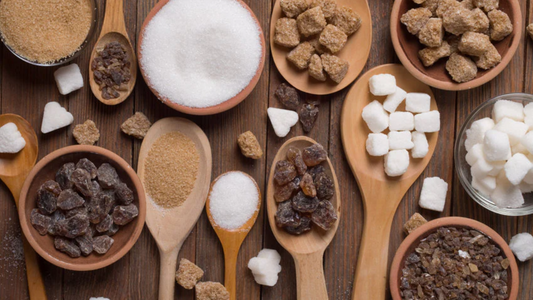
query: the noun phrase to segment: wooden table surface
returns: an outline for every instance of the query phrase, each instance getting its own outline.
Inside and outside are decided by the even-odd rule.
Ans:
[[[57,101],[74,115],[75,120],[72,126],[45,135],[38,133],[41,158],[52,151],[75,143],[72,134],[73,126],[89,119],[93,120],[101,131],[101,138],[97,145],[114,151],[136,168],[141,142],[121,133],[120,124],[137,111],[145,113],[152,122],[164,117],[181,116],[191,119],[203,128],[210,140],[213,152],[213,178],[228,170],[240,170],[248,173],[256,179],[263,193],[271,163],[280,145],[288,138],[304,134],[300,125],[295,126],[287,137],[282,139],[275,135],[266,115],[267,107],[281,107],[273,92],[283,80],[268,55],[262,76],[257,86],[248,99],[234,109],[218,115],[203,117],[183,116],[159,102],[146,86],[141,77],[129,99],[115,107],[106,106],[94,99],[88,86],[67,96],[60,96],[52,75],[56,68],[38,68],[20,61],[2,46],[0,50],[0,87],[1,113],[16,113],[29,120],[36,130],[40,129],[44,105],[50,101]],[[391,235],[390,256],[394,253],[404,237],[401,226],[417,210],[429,219],[452,215],[474,218],[492,227],[508,241],[516,233],[533,231],[533,217],[503,217],[485,210],[468,197],[458,180],[453,167],[453,145],[456,135],[470,111],[486,100],[501,94],[513,92],[533,93],[533,41],[524,38],[514,58],[500,76],[482,87],[463,92],[449,92],[434,90],[441,114],[442,128],[439,134],[440,143],[429,166],[403,199],[395,218]],[[315,139],[326,147],[336,170],[342,193],[342,217],[337,235],[326,252],[324,262],[329,299],[350,299],[363,222],[361,197],[354,178],[346,162],[340,137],[340,113],[348,88],[322,99],[318,121],[309,136]],[[49,299],[87,299],[94,296],[104,296],[111,299],[157,299],[159,253],[149,232],[146,227],[137,243],[125,257],[107,268],[91,272],[76,272],[61,269],[39,259]],[[250,300],[261,299],[267,300],[296,299],[294,264],[289,254],[282,249],[274,239],[263,208],[256,224],[243,244],[238,261],[238,299]],[[6,187],[2,184],[0,188],[0,299],[27,299],[28,295],[16,208]],[[195,228],[181,250],[180,256],[196,262],[205,272],[203,280],[223,282],[224,269],[222,248],[204,212]],[[398,62],[391,43],[388,23],[393,0],[369,0],[374,24],[372,50],[365,70],[385,63]],[[274,248],[281,252],[283,269],[276,287],[262,287],[256,284],[247,266],[247,261],[263,248]],[[441,214],[419,209],[417,203],[423,178],[428,176],[439,176],[451,184],[445,212]],[[157,0],[127,0],[124,4],[128,32],[134,44],[143,21]],[[248,130],[254,132],[266,153],[262,160],[252,161],[240,155],[236,141],[239,134]],[[269,23],[273,2],[269,0],[245,0],[258,17],[268,42]],[[533,263],[520,263],[521,300],[533,300]],[[533,0],[522,0],[521,5],[525,25],[533,21]],[[80,65],[86,83],[91,45],[74,61]],[[193,299],[194,293],[177,287],[175,299]],[[105,1],[98,0],[99,22],[101,26]]]

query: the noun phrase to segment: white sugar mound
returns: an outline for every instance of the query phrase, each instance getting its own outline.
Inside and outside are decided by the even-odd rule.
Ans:
[[[280,254],[276,250],[270,249],[264,249],[259,252],[258,257],[254,257],[248,262],[248,267],[252,272],[255,280],[258,284],[268,286],[273,286],[277,283],[278,279],[278,275],[282,269],[280,264],[281,258]]]
[[[21,151],[25,147],[26,143],[25,139],[23,138],[16,125],[16,124],[10,122],[0,127],[0,153],[17,153]]]
[[[53,131],[67,126],[71,124],[74,119],[72,114],[66,111],[66,109],[62,107],[58,102],[50,102],[45,105],[43,116],[43,119],[41,129],[41,133],[45,134]]]
[[[198,108],[209,107],[219,104],[235,96],[244,89],[255,75],[261,60],[262,50],[259,27],[249,11],[235,0],[171,0],[154,17],[145,28],[141,50],[141,62],[144,73],[152,86],[161,96],[181,105]]]

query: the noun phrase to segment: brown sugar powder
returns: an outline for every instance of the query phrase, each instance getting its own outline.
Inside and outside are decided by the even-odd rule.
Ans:
[[[78,50],[88,35],[93,19],[93,5],[91,0],[1,0],[0,5],[0,30],[4,42],[18,54],[30,60],[40,63],[51,63],[71,55]]]
[[[164,208],[171,208],[179,206],[185,202],[193,188],[198,174],[199,162],[199,155],[196,146],[192,140],[180,132],[171,132],[161,136],[155,141],[150,150],[146,159],[145,166],[145,187],[152,200],[158,205]]]

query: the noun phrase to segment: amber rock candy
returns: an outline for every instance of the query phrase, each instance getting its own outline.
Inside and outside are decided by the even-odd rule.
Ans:
[[[287,17],[292,18],[296,17],[297,16],[303,12],[308,9],[308,4],[306,0],[281,0],[280,2],[280,6],[283,12]]]
[[[421,215],[418,213],[414,213],[411,217],[404,225],[404,230],[408,235],[419,227],[427,223],[427,220]]]
[[[274,38],[274,42],[279,45],[290,48],[296,47],[300,42],[300,35],[298,31],[297,21],[293,19],[287,18],[281,18],[276,21]]]
[[[303,42],[297,46],[297,47],[290,51],[286,58],[298,68],[298,69],[303,70],[308,68],[309,62],[311,57],[315,52],[314,47],[308,42]]]
[[[294,165],[299,175],[302,175],[306,173],[307,169],[307,165],[304,163],[301,150],[295,147],[290,147],[287,151],[287,160]]]
[[[488,13],[488,17],[490,22],[490,38],[495,41],[500,41],[502,40],[513,32],[513,25],[509,17],[505,12],[498,10],[493,10]]]
[[[306,173],[305,176],[304,174],[300,183],[300,188],[301,186],[302,191],[306,196],[314,198],[317,194],[316,188],[312,177],[311,175]]]
[[[58,233],[57,234],[58,229],[57,222],[65,219],[66,218],[64,214],[60,210],[56,210],[51,216],[51,222],[48,230],[48,234],[53,235],[57,235]]]
[[[306,216],[302,216],[300,225],[295,227],[288,226],[283,228],[289,233],[295,235],[300,235],[311,230],[312,228],[312,224],[311,219]]]
[[[94,164],[93,162],[86,158],[81,158],[76,165],[76,169],[83,169],[87,171],[90,175],[91,180],[92,179],[96,178],[97,174],[97,168]]]
[[[430,48],[425,48],[419,51],[418,55],[424,65],[424,66],[428,67],[432,65],[437,61],[442,58],[450,56],[452,53],[452,48],[448,42],[447,41],[443,41],[441,46],[440,47]]]
[[[334,82],[339,83],[343,80],[347,73],[348,72],[349,64],[347,61],[336,56],[328,54],[321,54],[321,58],[324,69],[329,76]]]
[[[319,110],[318,106],[316,106],[312,104],[305,104],[303,105],[302,105],[298,112],[299,114],[299,120],[302,125],[303,130],[307,133],[311,131],[313,128],[318,116]]]
[[[316,210],[320,202],[319,198],[313,197],[309,197],[305,195],[301,190],[297,195],[292,198],[291,202],[292,208],[296,211],[302,213],[311,213]]]
[[[51,214],[56,210],[57,206],[57,198],[61,192],[61,188],[57,182],[50,180],[47,181],[39,188],[38,193],[37,206],[40,212],[44,214]]]
[[[317,209],[312,213],[311,218],[312,222],[323,229],[327,230],[331,229],[334,225],[338,218],[332,203],[328,199],[320,202]]]
[[[347,35],[337,27],[329,23],[321,33],[319,39],[319,43],[328,49],[331,53],[335,53],[341,50],[345,45],[347,41]]]
[[[108,195],[107,195],[102,192],[99,193],[93,197],[91,199],[88,203],[88,216],[91,223],[96,224],[100,223],[106,216],[108,213],[108,211],[106,211],[106,198],[108,198]]]
[[[98,181],[102,188],[107,189],[114,187],[114,186],[120,182],[118,174],[117,175],[116,169],[109,164],[107,163],[103,163],[98,169],[97,173]]]
[[[281,160],[276,163],[274,174],[274,178],[277,184],[280,185],[284,185],[290,182],[297,176],[297,172],[295,166],[291,163],[290,162],[285,160]]]
[[[213,282],[207,281],[209,282],[200,282],[195,286],[196,296],[196,300],[230,300],[230,294],[223,285],[217,282]]]
[[[430,18],[424,27],[420,30],[419,35],[419,39],[421,43],[429,47],[441,47],[444,35],[444,31],[442,25],[442,19],[438,18]]]
[[[127,119],[121,126],[121,130],[126,134],[134,137],[138,139],[143,139],[148,132],[152,124],[149,120],[144,114],[140,112],[136,112],[133,116]]]
[[[325,28],[327,23],[322,10],[321,7],[314,7],[304,12],[297,17],[298,30],[303,36],[308,37],[319,33]]]
[[[87,197],[93,196],[92,191],[92,183],[90,175],[86,170],[82,169],[76,169],[71,175],[71,180],[74,184],[77,190],[78,191],[82,194]]]
[[[446,68],[449,73],[453,79],[455,81],[459,83],[465,82],[469,81],[473,79],[477,76],[477,67],[475,63],[469,58],[465,56],[461,55],[457,53],[453,53],[450,57],[446,64]]]
[[[468,21],[468,26],[470,31],[489,34],[488,33],[490,24],[489,19],[485,13],[480,9],[476,8],[471,11],[471,17]]]
[[[76,169],[75,164],[71,162],[72,163],[67,163],[62,166],[57,172],[55,177],[56,181],[60,185],[61,189],[68,189],[73,187],[74,186],[70,179],[72,172]]]
[[[417,35],[422,28],[424,27],[431,17],[433,13],[429,9],[422,7],[416,8],[411,9],[404,14],[402,16],[400,20],[402,24],[404,24],[409,32],[414,35]]]
[[[65,237],[70,238],[74,238],[85,234],[90,226],[89,219],[86,215],[78,214],[74,216],[57,222],[58,230],[58,234]]]
[[[71,241],[62,237],[56,236],[54,239],[54,247],[58,250],[65,253],[71,257],[76,258],[81,256],[81,253],[79,247],[74,244],[75,243]]]
[[[319,55],[315,54],[313,54],[310,60],[309,67],[309,75],[317,80],[322,81],[326,81],[327,78],[325,73],[324,72],[322,62]]]
[[[276,184],[275,187],[274,199],[278,202],[283,202],[290,199],[296,190],[300,187],[293,182],[291,182],[287,184],[282,186]]]
[[[342,7],[337,9],[336,13],[334,15],[331,19],[331,23],[343,31],[346,35],[350,35],[356,32],[360,28],[362,24],[362,20],[359,14],[358,14],[349,7]]]
[[[332,179],[324,172],[317,175],[314,181],[317,192],[317,197],[321,200],[328,200],[332,198],[334,196],[335,192],[334,184]]]
[[[38,209],[33,209],[30,216],[30,221],[34,228],[38,231],[40,235],[46,235],[51,225],[51,218],[47,216],[41,214]]]
[[[94,251],[98,253],[99,254],[103,254],[107,253],[113,244],[114,242],[113,238],[110,237],[106,235],[102,235],[102,236],[95,237],[93,240],[93,245]]]
[[[85,202],[85,201],[78,193],[71,189],[65,189],[67,190],[63,190],[59,196],[57,201],[57,205],[60,209],[65,210],[69,210],[82,206]]]
[[[278,87],[275,92],[275,95],[280,102],[287,108],[292,110],[296,110],[299,106],[300,102],[299,96],[297,90],[286,83],[281,83]]]
[[[82,145],[94,145],[98,141],[100,137],[100,133],[95,123],[91,120],[87,120],[82,124],[76,125],[73,131],[73,135],[77,142]]]
[[[303,149],[302,154],[303,159],[305,163],[308,167],[312,167],[317,165],[326,160],[327,158],[327,151],[325,150],[321,144],[317,143],[313,145]]]
[[[483,9],[485,12],[489,12],[498,8],[499,4],[499,0],[474,0],[472,1],[475,7]]]
[[[139,213],[138,209],[135,205],[131,204],[127,206],[118,206],[113,210],[113,214],[112,215],[114,223],[118,225],[125,225],[132,221],[135,217],[137,217]]]
[[[295,211],[292,207],[292,201],[290,200],[279,204],[275,217],[277,227],[283,227],[287,226],[296,227],[301,224],[301,218],[299,213]]]
[[[118,183],[115,187],[115,194],[120,203],[124,205],[128,205],[132,203],[133,202],[135,197],[133,192],[126,184],[121,182],[122,183]]]
[[[89,227],[89,228],[85,234],[85,235],[80,236],[75,238],[75,241],[78,246],[80,250],[82,255],[86,256],[90,255],[93,251],[93,237],[94,233],[92,228]]]
[[[113,223],[113,217],[112,219],[111,215],[107,215],[101,222],[96,225],[95,229],[100,233],[104,233],[108,231],[111,227]]]
[[[325,18],[329,20],[331,18],[334,16],[337,10],[337,5],[335,1],[336,0],[312,0],[310,6],[309,4],[309,8],[319,7],[321,8]]]
[[[88,210],[86,206],[82,206],[75,208],[66,212],[64,215],[63,219],[65,218],[69,218],[74,216],[80,214],[88,216]]]
[[[194,288],[197,283],[202,277],[204,274],[203,270],[189,260],[182,258],[180,261],[178,269],[176,273],[176,280],[179,285],[186,289],[190,290]]]
[[[460,42],[458,46],[458,50],[465,54],[473,56],[480,56],[484,54],[488,50],[490,46],[492,46],[489,36],[481,33],[471,32],[467,32],[462,35]]]
[[[246,157],[254,159],[260,159],[263,154],[261,147],[255,135],[251,131],[247,131],[241,134],[240,134],[237,141],[240,148],[242,154]]]
[[[484,54],[477,58],[475,60],[477,67],[483,69],[487,70],[492,68],[501,62],[502,58],[495,46],[491,44],[488,49]]]

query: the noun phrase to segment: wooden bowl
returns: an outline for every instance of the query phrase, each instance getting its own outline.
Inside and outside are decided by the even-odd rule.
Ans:
[[[509,259],[510,265],[508,269],[508,286],[509,296],[508,300],[516,300],[518,296],[519,282],[518,266],[515,259],[514,255],[505,240],[495,231],[486,225],[472,219],[457,217],[447,217],[434,220],[423,225],[407,236],[397,251],[392,263],[390,275],[390,288],[393,300],[402,300],[400,293],[400,281],[407,256],[412,253],[422,239],[435,232],[439,227],[470,228],[480,232],[488,236],[503,252],[499,254]]]
[[[152,86],[149,79],[145,75],[143,69],[141,48],[142,46],[145,29],[148,24],[164,5],[165,5],[171,0],[160,0],[150,12],[143,23],[140,32],[137,45],[137,53],[139,68],[144,79],[147,85],[160,101],[177,111],[192,115],[212,115],[226,111],[238,105],[250,94],[257,84],[262,73],[264,66],[266,49],[264,35],[260,24],[252,10],[241,0],[235,0],[248,10],[255,21],[259,30],[262,53],[259,65],[254,76],[245,88],[235,96],[217,105],[203,108],[197,108],[181,105],[173,102],[166,98],[161,96]]]
[[[115,153],[100,147],[94,146],[77,145],[62,148],[51,153],[38,162],[28,176],[22,188],[18,210],[21,226],[25,236],[30,244],[38,254],[49,262],[59,267],[76,271],[88,271],[103,268],[115,262],[124,256],[132,247],[139,237],[144,225],[146,213],[146,205],[144,189],[137,175],[130,165]],[[73,258],[55,249],[53,236],[49,235],[41,236],[30,223],[30,215],[32,210],[36,208],[37,192],[40,186],[47,180],[55,180],[55,174],[62,165],[69,162],[76,162],[82,158],[87,158],[99,166],[103,163],[108,163],[115,167],[120,178],[134,193],[135,198],[134,203],[138,207],[139,215],[132,222],[120,227],[119,231],[112,237],[115,242],[106,254],[100,255],[94,252],[86,257]]]
[[[522,37],[523,26],[519,0],[501,0],[499,9],[508,14],[513,24],[514,28],[513,32],[503,40],[495,43],[495,46],[502,57],[502,61],[492,69],[488,70],[479,69],[476,79],[463,83],[457,83],[452,80],[445,67],[448,58],[442,58],[433,65],[429,67],[425,67],[418,57],[418,52],[426,46],[421,44],[416,36],[411,35],[400,21],[402,15],[412,8],[420,7],[411,0],[396,0],[391,15],[390,28],[392,41],[396,53],[402,63],[412,75],[421,81],[433,87],[445,90],[455,91],[471,89],[482,85],[488,82],[500,74],[509,63],[516,52]]]

